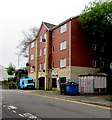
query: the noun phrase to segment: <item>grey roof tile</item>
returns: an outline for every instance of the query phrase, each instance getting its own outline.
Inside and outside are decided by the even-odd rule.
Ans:
[[[51,29],[56,26],[56,25],[45,22],[43,22],[49,30],[50,29]]]

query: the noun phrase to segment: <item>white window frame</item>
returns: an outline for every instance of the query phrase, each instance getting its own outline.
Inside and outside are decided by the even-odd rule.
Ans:
[[[42,36],[40,36],[40,42],[42,42]]]
[[[92,61],[92,66],[95,67],[96,67],[97,61],[95,60]]]
[[[40,49],[39,54],[39,56],[42,56],[42,49]]]
[[[100,46],[100,51],[103,52],[104,52],[104,46]]]
[[[44,39],[48,38],[47,37],[45,32],[44,35]]]
[[[92,50],[96,51],[97,47],[97,45],[96,44],[92,44]]]
[[[54,67],[54,60],[52,63],[52,70]]]
[[[33,41],[31,44],[31,48],[33,48],[35,44],[34,43]]]
[[[34,68],[31,66],[30,68],[30,72],[33,73],[34,72]]]
[[[61,34],[67,31],[67,24],[65,24],[61,26],[60,29],[60,34]]]
[[[60,62],[60,68],[66,67],[66,57],[65,59],[61,59]]]
[[[105,64],[104,61],[101,61],[100,63],[100,67],[103,68]]]
[[[44,55],[46,55],[46,48],[44,48]]]
[[[52,46],[52,53],[54,53],[54,46]]]
[[[46,63],[44,63],[44,71],[46,68]]]
[[[67,41],[64,41],[60,43],[60,50],[65,50],[67,45],[66,42]]]
[[[31,54],[30,60],[34,60],[34,54]]]
[[[39,70],[42,70],[42,64],[43,63],[39,64]]]
[[[54,31],[52,31],[52,38],[54,38]]]

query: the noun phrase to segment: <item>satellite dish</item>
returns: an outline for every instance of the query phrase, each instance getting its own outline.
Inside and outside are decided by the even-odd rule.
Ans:
[[[47,40],[44,38],[42,38],[42,42],[45,42]]]

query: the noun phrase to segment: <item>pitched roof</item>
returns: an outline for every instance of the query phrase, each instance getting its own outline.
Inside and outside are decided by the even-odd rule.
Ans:
[[[56,26],[56,25],[45,22],[43,22],[49,30],[50,29],[51,29]]]
[[[51,30],[53,30],[62,25],[71,20],[79,17],[79,15],[71,17],[70,18],[57,25],[52,28]]]

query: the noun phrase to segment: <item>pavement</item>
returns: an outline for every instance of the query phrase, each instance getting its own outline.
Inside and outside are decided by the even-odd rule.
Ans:
[[[60,92],[58,91],[52,91],[38,90],[33,90],[35,91],[30,91],[28,92],[32,92],[36,94],[47,96],[60,98],[65,99],[71,100],[78,101],[86,103],[94,104],[97,105],[111,107],[112,109],[112,102],[107,101],[104,99],[112,98],[112,97],[111,93],[110,95],[102,94],[104,95],[99,94],[95,95],[96,94],[92,94],[88,95],[89,94],[83,95],[60,95]]]

